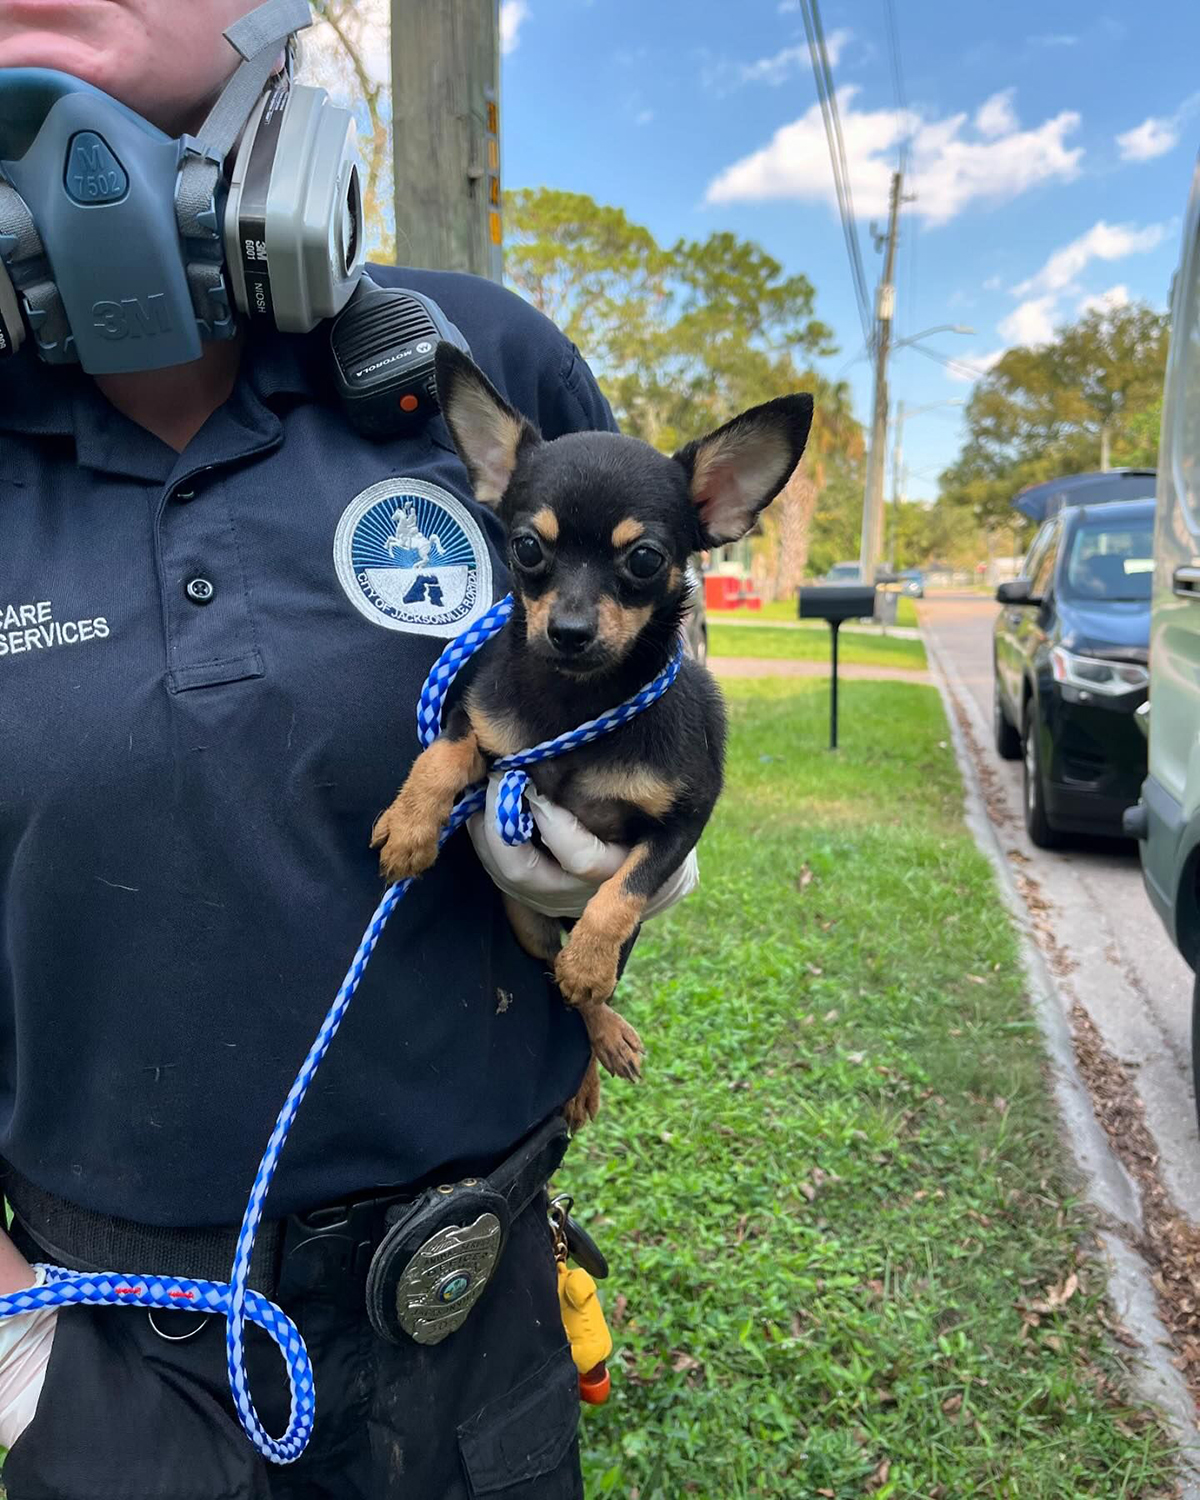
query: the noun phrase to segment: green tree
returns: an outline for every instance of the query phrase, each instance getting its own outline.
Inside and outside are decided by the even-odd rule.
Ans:
[[[788,593],[804,574],[813,527],[828,497],[856,484],[861,494],[862,430],[851,414],[848,387],[830,384],[809,367],[811,359],[834,352],[830,329],[814,315],[815,291],[807,276],[790,274],[760,246],[725,231],[665,247],[619,208],[599,204],[585,195],[543,188],[506,193],[506,273],[510,283],[563,329],[585,353],[623,429],[668,451],[754,404],[797,389],[814,392],[817,412],[806,460],[766,517],[753,544],[755,573],[769,594]]]
[[[1161,396],[1167,347],[1168,319],[1142,303],[1091,312],[1075,323],[1059,329],[1054,340],[1044,346],[1012,348],[975,387],[965,412],[969,436],[957,461],[941,475],[941,497],[948,504],[966,507],[984,525],[1010,524],[1012,498],[1027,485],[1059,475],[1100,468],[1106,458],[1111,466],[1152,463],[1157,444],[1152,411]]]
[[[648,230],[632,223],[620,208],[599,205],[585,195],[550,189],[508,191],[505,195],[505,269],[508,282],[562,329],[611,383],[606,391],[612,401],[617,394],[615,381],[646,377],[657,311],[668,299],[667,278],[669,262]]]
[[[826,570],[832,563],[857,552],[864,477],[865,440],[862,427],[852,416],[850,388],[843,382],[833,383],[812,371],[801,376],[802,387],[814,393],[815,418],[804,458],[773,505],[762,515],[754,545],[754,574],[762,590],[771,598],[789,598],[808,573]]]
[[[588,196],[547,188],[506,193],[506,273],[511,284],[557,323],[587,355],[624,430],[667,449],[724,420],[751,404],[799,387],[804,361],[833,351],[830,329],[813,315],[815,291],[806,276],[785,276],[782,266],[760,247],[726,232],[664,248],[619,208],[598,204]]]
[[[1129,466],[1140,468],[1156,468],[1162,422],[1162,399],[1160,394],[1158,399],[1128,419],[1125,434],[1127,449],[1123,454],[1122,461]]]

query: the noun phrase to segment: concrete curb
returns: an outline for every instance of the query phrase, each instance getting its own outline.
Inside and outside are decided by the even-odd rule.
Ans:
[[[957,760],[963,778],[965,820],[977,844],[995,871],[1001,893],[1019,933],[1021,961],[1048,1057],[1056,1102],[1076,1169],[1087,1186],[1087,1199],[1109,1224],[1099,1234],[1109,1263],[1109,1295],[1128,1332],[1139,1342],[1130,1370],[1138,1396],[1160,1409],[1178,1445],[1185,1468],[1180,1476],[1182,1500],[1200,1500],[1200,1441],[1194,1403],[1182,1377],[1169,1358],[1170,1336],[1159,1318],[1148,1266],[1130,1242],[1141,1228],[1140,1198],[1135,1184],[1114,1153],[1094,1113],[1089,1092],[1077,1069],[1067,1013],[1068,1005],[1035,940],[1029,913],[1016,887],[1010,865],[988,812],[977,768],[954,709],[961,708],[984,741],[990,733],[956,671],[927,632],[925,643],[930,672],[942,699]]]

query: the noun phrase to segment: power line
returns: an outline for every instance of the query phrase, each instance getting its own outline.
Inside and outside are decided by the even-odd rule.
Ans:
[[[859,347],[858,351],[841,366],[834,377],[834,384],[838,383],[854,364],[868,355],[869,351],[868,347],[865,343]]]
[[[815,82],[827,140],[838,208],[849,260],[853,287],[867,348],[874,347],[874,331],[870,296],[862,260],[853,205],[848,167],[826,42],[821,24],[817,0],[800,0]]]
[[[895,0],[884,0],[886,25],[893,86],[897,111],[903,133],[899,141],[897,168],[903,176],[907,174],[912,144],[912,133],[907,96],[905,87],[895,6]],[[917,269],[916,221],[910,217],[910,246],[906,292],[910,323],[915,313]]]
[[[908,107],[904,85],[894,0],[885,0],[885,8],[893,86],[898,110],[907,123]],[[904,175],[907,170],[907,160],[911,139],[910,135],[906,133],[901,140],[899,150],[898,170]]]
[[[988,372],[969,366],[916,343],[904,345],[942,365],[949,370],[975,382]]]

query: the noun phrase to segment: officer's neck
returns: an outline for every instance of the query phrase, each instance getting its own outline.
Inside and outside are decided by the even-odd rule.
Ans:
[[[113,407],[178,452],[182,452],[212,414],[230,397],[236,380],[244,343],[240,333],[236,339],[205,344],[200,358],[188,364],[155,371],[95,376],[95,384]]]

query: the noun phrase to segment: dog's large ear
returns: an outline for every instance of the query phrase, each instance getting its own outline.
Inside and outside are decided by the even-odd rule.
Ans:
[[[813,400],[807,393],[781,397],[748,410],[710,434],[688,444],[673,456],[687,472],[692,499],[696,508],[704,547],[716,547],[740,538],[750,530],[758,514],[774,499],[790,476],[804,452],[812,420]]]
[[[536,429],[504,401],[483,373],[465,353],[449,341],[441,341],[435,353],[435,376],[440,407],[459,455],[468,471],[476,500],[494,506],[502,500],[523,447],[542,441]]]

